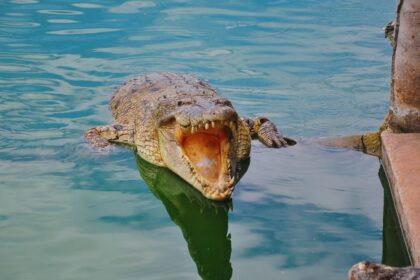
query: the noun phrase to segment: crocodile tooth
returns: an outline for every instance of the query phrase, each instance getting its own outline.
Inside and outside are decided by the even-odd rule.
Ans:
[[[196,128],[193,124],[191,127],[191,131],[192,135],[194,132],[195,134]]]
[[[205,129],[208,130],[209,128],[209,123],[207,121],[205,124]]]
[[[233,184],[235,180],[235,176],[233,176],[228,183],[229,185],[233,185]]]
[[[200,130],[203,126],[203,125],[200,121],[200,123],[198,123],[198,127]]]
[[[215,122],[213,121],[211,121],[211,124],[212,128],[215,128]]]

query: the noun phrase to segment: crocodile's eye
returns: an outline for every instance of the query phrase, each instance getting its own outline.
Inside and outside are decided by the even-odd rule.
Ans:
[[[269,121],[269,119],[264,117],[258,117],[257,119],[260,125],[261,124],[262,124]]]
[[[223,98],[218,98],[220,99],[216,99],[215,102],[218,105],[220,105],[232,107],[232,103],[228,100]]]

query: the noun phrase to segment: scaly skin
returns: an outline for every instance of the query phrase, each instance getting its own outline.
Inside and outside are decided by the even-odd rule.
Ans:
[[[372,263],[364,261],[354,265],[349,272],[349,280],[400,280],[411,280],[420,279],[420,268],[410,267],[396,268],[398,267],[392,267],[380,264]]]
[[[199,190],[205,197],[215,200],[224,200],[230,198],[234,187],[238,180],[235,176],[238,162],[248,158],[250,153],[251,145],[251,138],[258,138],[265,146],[277,148],[295,144],[295,140],[284,138],[279,134],[275,125],[265,118],[241,119],[230,102],[226,99],[217,95],[216,91],[207,84],[189,75],[166,73],[155,73],[139,77],[131,80],[118,89],[112,98],[110,105],[116,124],[92,128],[84,136],[97,147],[105,147],[111,142],[119,142],[134,145],[140,157],[157,166],[164,166],[168,168]]]
[[[318,142],[323,145],[329,147],[339,148],[343,148],[356,150],[374,156],[381,157],[381,139],[380,137],[381,131],[376,132],[370,132],[360,135],[354,135],[325,139]]]

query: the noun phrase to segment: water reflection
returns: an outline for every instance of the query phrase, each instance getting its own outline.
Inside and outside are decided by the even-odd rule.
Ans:
[[[161,168],[150,164],[136,155],[137,166],[144,180],[152,192],[164,205],[171,219],[181,229],[183,236],[187,243],[189,252],[196,265],[199,275],[204,279],[230,279],[232,275],[232,266],[230,261],[232,248],[231,247],[231,237],[228,231],[228,211],[232,205],[232,201],[222,202],[217,202],[208,200],[184,181],[166,168]],[[242,164],[238,175],[239,177],[245,173],[249,165],[249,160]]]
[[[384,199],[383,222],[383,246],[382,263],[387,265],[401,267],[407,266],[411,265],[411,263],[407,250],[402,232],[392,197],[390,187],[384,171],[383,167],[381,166],[378,174],[382,185],[384,190]]]

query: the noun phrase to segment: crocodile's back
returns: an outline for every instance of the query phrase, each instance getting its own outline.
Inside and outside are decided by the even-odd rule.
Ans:
[[[157,107],[160,101],[164,99],[170,99],[175,100],[180,99],[185,96],[199,95],[212,97],[216,94],[215,90],[205,83],[190,75],[169,73],[153,73],[148,75],[138,77],[131,80],[118,89],[112,98],[110,104],[113,116],[118,123],[123,124],[133,123],[134,120],[145,119],[142,121],[147,121],[152,113]]]

